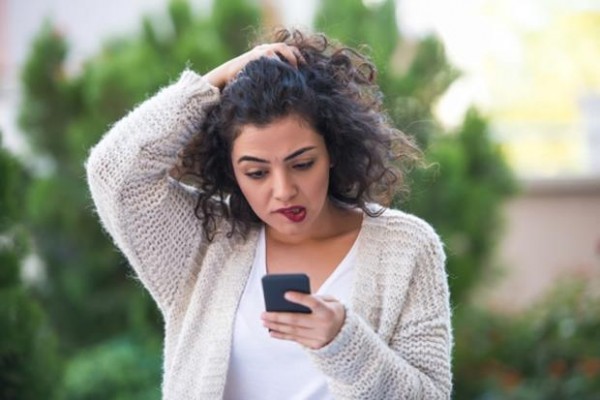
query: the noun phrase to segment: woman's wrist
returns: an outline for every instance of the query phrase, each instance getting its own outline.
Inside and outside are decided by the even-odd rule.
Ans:
[[[221,90],[222,90],[225,85],[228,81],[228,79],[226,71],[228,62],[227,64],[223,64],[204,75],[204,78],[213,86]]]
[[[279,59],[283,58],[287,60],[291,65],[296,66],[300,63],[305,63],[304,59],[296,47],[286,45],[285,43],[272,43],[258,46],[249,51],[238,56],[220,65],[204,75],[205,79],[212,85],[222,90],[245,66],[250,61],[263,57],[267,57]]]

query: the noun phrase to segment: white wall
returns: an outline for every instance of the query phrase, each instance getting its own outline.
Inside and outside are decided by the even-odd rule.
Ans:
[[[540,299],[559,282],[572,278],[584,279],[595,284],[600,284],[600,178],[542,181],[526,182],[523,193],[506,205],[504,210],[506,228],[498,249],[497,254],[502,268],[495,282],[480,289],[479,298],[493,308],[504,311],[517,311],[525,308],[535,301]]]

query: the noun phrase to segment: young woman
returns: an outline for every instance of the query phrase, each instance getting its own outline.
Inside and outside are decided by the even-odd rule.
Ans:
[[[156,94],[116,124],[92,150],[86,166],[90,188],[100,219],[162,311],[165,323],[163,398],[168,399],[449,399],[451,391],[450,359],[452,342],[447,281],[442,244],[430,225],[411,215],[383,207],[402,183],[402,167],[419,153],[408,138],[388,124],[374,80],[374,67],[361,53],[331,43],[323,36],[280,31],[272,43],[260,45],[202,76],[188,70],[175,83]],[[305,273],[310,279],[312,294],[286,292],[287,299],[311,309],[310,313],[265,312],[260,281],[264,274]]]

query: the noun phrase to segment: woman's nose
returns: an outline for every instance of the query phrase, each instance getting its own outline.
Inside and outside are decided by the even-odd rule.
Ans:
[[[285,172],[281,172],[273,174],[273,195],[278,201],[286,202],[294,198],[297,193],[297,187],[295,183],[292,178]]]

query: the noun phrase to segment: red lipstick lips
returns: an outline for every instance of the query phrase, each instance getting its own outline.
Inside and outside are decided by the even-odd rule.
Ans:
[[[293,222],[301,222],[305,219],[306,215],[306,210],[304,207],[298,206],[291,206],[293,207],[283,208],[276,211],[280,213]]]

